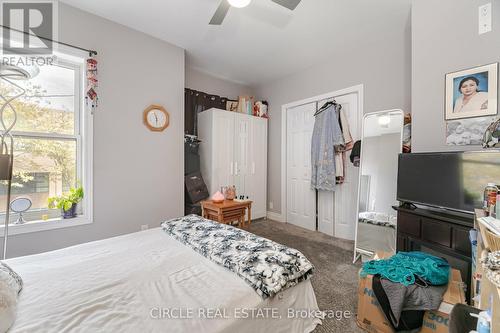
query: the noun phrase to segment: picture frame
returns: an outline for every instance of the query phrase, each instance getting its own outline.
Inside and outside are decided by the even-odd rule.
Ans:
[[[498,62],[490,64],[446,74],[445,79],[445,120],[450,120],[497,115],[498,111]]]
[[[238,101],[232,100],[227,100],[226,105],[226,110],[228,111],[237,112],[238,108]]]

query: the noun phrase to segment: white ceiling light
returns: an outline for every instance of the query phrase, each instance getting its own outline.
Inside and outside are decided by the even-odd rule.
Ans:
[[[380,115],[378,119],[378,122],[380,126],[387,128],[391,122],[391,120],[390,115],[384,114],[385,115]]]
[[[252,0],[228,0],[229,4],[233,7],[239,8],[243,8],[249,5],[251,1]]]

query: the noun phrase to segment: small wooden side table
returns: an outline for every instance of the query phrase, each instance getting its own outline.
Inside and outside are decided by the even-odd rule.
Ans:
[[[216,221],[220,223],[227,224],[237,221],[240,228],[247,228],[251,223],[251,211],[252,201],[248,201],[226,200],[221,203],[215,203],[211,200],[201,201],[202,211],[202,216],[205,218]],[[245,214],[247,211],[247,221],[245,221]]]

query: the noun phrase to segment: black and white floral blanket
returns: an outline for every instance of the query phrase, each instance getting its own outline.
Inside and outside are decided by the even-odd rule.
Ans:
[[[176,218],[162,223],[162,227],[165,232],[217,264],[227,268],[246,281],[263,298],[271,297],[282,291],[310,278],[313,272],[314,268],[308,259],[299,251],[258,236],[237,228],[205,219],[196,215],[191,215],[180,218]]]

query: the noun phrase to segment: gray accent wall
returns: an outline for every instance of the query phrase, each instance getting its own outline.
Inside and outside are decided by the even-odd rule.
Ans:
[[[8,257],[18,256],[47,251],[104,238],[139,231],[141,226],[147,224],[150,228],[159,226],[162,221],[183,215],[184,192],[183,179],[184,79],[184,50],[173,45],[61,3],[59,7],[59,40],[97,50],[99,65],[99,106],[94,115],[94,224],[20,235],[9,237]],[[142,112],[149,105],[154,103],[163,105],[170,112],[170,127],[162,133],[154,133],[146,129],[142,122]]]
[[[358,13],[366,16],[364,22],[372,27],[371,32],[363,41],[350,38],[350,29],[331,32],[331,39],[342,39],[343,47],[325,61],[305,70],[283,78],[256,86],[255,91],[258,97],[269,100],[270,106],[268,165],[268,203],[273,202],[273,209],[268,210],[281,214],[281,106],[288,103],[360,84],[364,84],[364,113],[387,109],[402,109],[409,113],[411,102],[411,0],[391,1],[390,10],[385,7],[378,12]],[[320,48],[309,52],[321,52]],[[332,12],[332,20],[336,16]],[[281,55],[285,57],[294,55]]]
[[[445,101],[445,74],[447,73],[500,61],[500,5],[499,1],[485,0],[472,1],[468,0],[414,0],[412,11],[412,109],[413,113],[412,136],[413,152],[457,150],[478,150],[480,146],[447,146],[445,139],[444,105]],[[493,31],[482,35],[478,35],[478,6],[491,2],[493,7]]]

